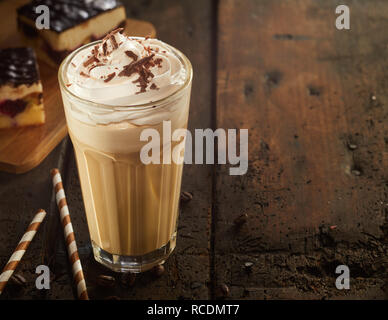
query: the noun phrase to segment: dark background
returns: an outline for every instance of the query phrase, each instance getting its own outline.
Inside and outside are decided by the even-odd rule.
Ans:
[[[193,63],[194,75],[189,128],[249,128],[249,170],[245,176],[228,176],[228,166],[185,165],[182,189],[194,193],[194,199],[181,207],[177,248],[166,264],[166,273],[158,279],[151,272],[138,276],[132,288],[124,289],[118,284],[109,290],[98,287],[95,280],[98,274],[113,274],[93,261],[71,141],[65,139],[38,168],[21,175],[0,173],[0,266],[5,264],[36,209],[42,207],[50,213],[43,228],[37,235],[18,268],[28,281],[27,288],[18,291],[8,286],[0,299],[74,299],[71,277],[56,207],[53,201],[49,170],[55,166],[61,169],[80,253],[91,298],[114,296],[131,299],[198,299],[221,298],[226,291],[219,288],[225,284],[229,289],[229,299],[387,299],[387,283],[387,169],[388,39],[388,2],[383,0],[357,1],[341,1],[351,9],[351,30],[338,31],[335,27],[335,7],[341,3],[330,0],[249,0],[237,1],[127,0],[126,4],[128,17],[150,21],[156,28],[158,38],[182,50]],[[48,262],[52,272],[51,291],[35,290],[35,266]],[[350,269],[350,290],[337,290],[335,286],[335,267],[345,263]],[[238,228],[233,221],[242,214],[247,214],[247,222]],[[246,268],[245,263],[253,263],[252,268]]]

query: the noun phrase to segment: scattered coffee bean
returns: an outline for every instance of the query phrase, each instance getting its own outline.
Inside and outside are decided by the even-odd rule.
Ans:
[[[127,288],[132,287],[135,281],[136,277],[137,276],[133,273],[129,272],[125,273],[123,273],[120,278],[120,285],[125,288]]]
[[[157,265],[159,266],[155,266],[152,270],[153,274],[157,277],[161,277],[164,273],[165,271],[165,267],[162,265]]]
[[[19,273],[15,273],[11,276],[10,281],[10,283],[14,284],[16,286],[21,287],[25,287],[27,283],[26,279]]]
[[[114,287],[115,283],[116,282],[114,277],[106,275],[99,275],[97,279],[97,284],[100,286],[105,288],[109,288]]]
[[[238,227],[239,227],[246,223],[248,218],[248,216],[245,212],[245,214],[243,214],[238,217],[234,220],[234,224]]]
[[[229,287],[225,284],[221,284],[218,288],[218,296],[221,298],[225,298],[229,296],[230,292],[230,291]]]
[[[350,150],[354,150],[357,149],[357,145],[352,143],[348,143],[348,147]]]
[[[361,174],[362,173],[358,170],[355,170],[355,169],[351,171],[351,173],[357,176],[360,176]]]
[[[202,283],[198,282],[192,282],[191,287],[192,290],[202,287]]]
[[[244,265],[246,271],[250,272],[252,270],[253,264],[252,262],[245,262]]]
[[[182,191],[180,196],[180,200],[185,203],[186,203],[192,200],[193,198],[193,194],[191,192],[183,191]]]
[[[105,298],[103,299],[105,300],[121,300],[121,298],[117,296],[109,296]]]
[[[314,86],[310,86],[309,85],[308,90],[309,95],[314,96],[320,96],[321,93],[319,88],[313,87]]]

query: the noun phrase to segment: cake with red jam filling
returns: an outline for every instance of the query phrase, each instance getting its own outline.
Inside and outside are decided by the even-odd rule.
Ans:
[[[45,114],[43,104],[42,85],[40,79],[38,66],[36,62],[36,57],[32,48],[9,48],[0,50],[0,129],[32,125],[37,125],[45,123]]]
[[[124,6],[118,0],[34,0],[17,9],[18,19],[18,27],[27,42],[28,46],[33,46],[39,58],[55,66],[59,64],[70,52],[85,44],[102,38],[109,32],[119,27],[125,27],[126,15]],[[44,5],[48,7],[50,17],[49,24],[49,29],[38,29],[36,26],[36,20],[42,13],[36,13],[36,8],[40,5]]]

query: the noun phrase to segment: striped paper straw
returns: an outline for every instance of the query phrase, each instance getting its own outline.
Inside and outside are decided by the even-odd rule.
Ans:
[[[89,299],[85,280],[80,259],[79,256],[74,234],[64,190],[60,173],[58,169],[52,169],[51,173],[53,185],[55,190],[56,202],[60,212],[60,216],[62,225],[64,229],[64,235],[68,253],[69,259],[72,266],[72,271],[73,275],[76,285],[78,298],[81,300],[87,300]]]
[[[44,210],[40,209],[35,215],[32,221],[21,239],[9,260],[5,267],[4,267],[3,271],[0,275],[0,296],[3,290],[22,258],[24,254],[35,235],[39,227],[46,215],[46,213]]]

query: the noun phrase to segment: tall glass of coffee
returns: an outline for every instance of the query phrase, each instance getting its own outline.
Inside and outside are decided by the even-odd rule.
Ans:
[[[176,130],[187,128],[193,69],[188,59],[178,50],[156,39],[127,37],[117,29],[102,40],[81,47],[66,58],[59,69],[59,80],[69,132],[74,147],[89,230],[95,259],[112,270],[120,272],[142,272],[164,262],[175,247],[183,161],[174,161],[174,149],[184,153],[185,135],[181,134],[177,139],[171,138]]]

